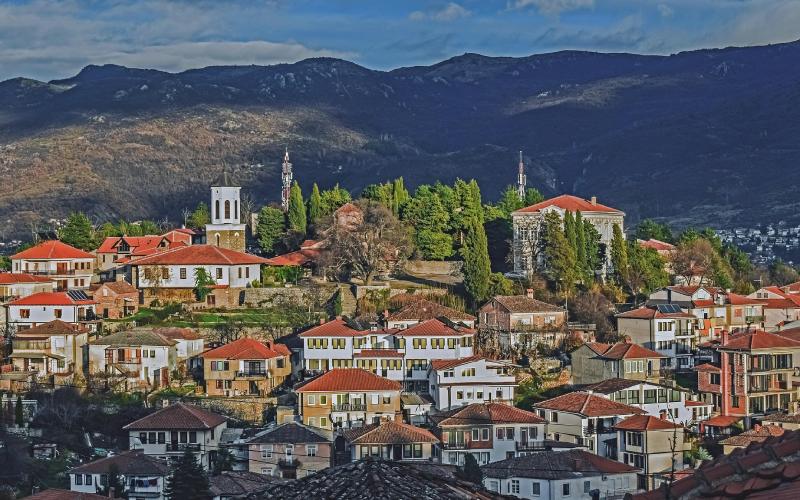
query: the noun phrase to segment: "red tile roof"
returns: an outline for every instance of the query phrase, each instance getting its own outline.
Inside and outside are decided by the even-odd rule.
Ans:
[[[62,489],[50,488],[26,497],[27,500],[108,500],[107,496],[96,494],[77,492]]]
[[[312,337],[352,337],[368,335],[368,331],[357,330],[353,328],[343,319],[339,318],[311,328],[299,334],[299,336],[303,338]]]
[[[670,422],[670,421],[649,415],[636,415],[627,418],[618,423],[614,429],[639,431],[654,430],[670,430],[683,428],[681,425]]]
[[[158,429],[171,430],[201,430],[212,429],[226,422],[226,418],[198,407],[181,403],[175,403],[127,425],[122,428],[128,430],[154,430]]]
[[[740,417],[730,416],[716,415],[718,416],[713,416],[706,420],[702,422],[702,425],[707,426],[715,427],[719,427],[723,428],[732,426],[738,422],[743,419]]]
[[[182,244],[184,242],[174,242],[162,235],[148,235],[136,237],[131,236],[115,237],[109,237],[105,238],[96,252],[99,253],[117,253],[117,248],[120,242],[125,241],[130,248],[131,255],[149,255],[163,249],[159,247],[165,239],[167,249],[174,243]]]
[[[321,256],[321,251],[317,249],[308,248],[310,249],[302,249],[284,254],[273,257],[265,260],[265,265],[278,266],[303,266],[307,264],[312,263]]]
[[[22,251],[12,256],[11,259],[28,259],[33,260],[56,259],[95,259],[94,255],[57,240],[49,240]]]
[[[18,331],[15,336],[15,338],[37,337],[49,337],[55,335],[75,335],[87,332],[85,328],[67,323],[60,320],[55,320],[27,329]]]
[[[10,305],[19,306],[29,305],[54,306],[59,306],[92,305],[98,303],[93,300],[77,300],[73,299],[65,292],[40,292],[16,300],[10,303]]]
[[[651,239],[645,240],[638,240],[639,245],[645,248],[649,248],[653,249],[657,251],[673,251],[676,247],[672,244],[655,239]]]
[[[459,326],[452,326],[438,319],[432,319],[415,324],[406,329],[397,331],[394,335],[401,336],[457,336],[474,335],[476,330]]]
[[[102,283],[97,286],[93,292],[93,296],[101,288],[107,288],[113,292],[118,295],[131,294],[138,294],[138,289],[129,283],[125,281],[114,281],[110,282]]]
[[[685,400],[685,406],[688,407],[710,406],[713,406],[713,404],[700,401],[689,400]]]
[[[664,313],[657,310],[656,308],[644,306],[637,309],[635,309],[616,315],[617,318],[638,319],[649,319],[672,318],[679,318],[696,319],[695,316],[685,312],[673,313]]]
[[[362,369],[354,368],[337,368],[327,372],[320,376],[313,379],[298,389],[297,392],[328,392],[351,391],[399,391],[402,386],[399,382],[393,381]]]
[[[203,353],[203,358],[214,359],[261,359],[271,359],[277,357],[290,355],[288,348],[282,344],[273,344],[269,346],[254,339],[248,338],[240,338],[240,339]]]
[[[12,273],[0,272],[0,285],[5,285],[23,283],[50,283],[51,280],[42,276],[36,276],[25,273]]]
[[[474,355],[474,356],[467,357],[459,359],[435,359],[430,362],[431,367],[435,370],[446,370],[452,368],[483,359],[485,359],[481,356]]]
[[[599,396],[585,392],[573,392],[556,397],[536,404],[536,408],[541,408],[555,410],[584,415],[590,417],[595,417],[621,415],[634,415],[645,414],[646,412],[639,408],[611,400],[605,397]]]
[[[709,363],[703,363],[705,364],[698,365],[694,367],[694,370],[700,372],[712,372],[716,373],[721,371],[720,367],[718,367]]]
[[[571,195],[564,194],[518,210],[513,213],[525,213],[538,212],[543,209],[548,207],[555,206],[564,210],[574,212],[580,211],[583,212],[603,212],[624,213],[619,210],[597,203],[594,204],[590,201]]]
[[[476,321],[475,317],[471,315],[426,299],[420,298],[418,300],[410,302],[399,310],[388,315],[387,320],[391,321],[414,320],[423,321],[440,317],[444,317],[452,321]]]
[[[745,351],[780,348],[795,348],[800,349],[800,341],[795,340],[773,333],[766,332],[761,330],[757,330],[729,336],[727,343],[723,345],[718,345],[718,349],[744,350]]]
[[[759,299],[762,304],[763,304],[765,309],[793,309],[800,308],[800,296],[787,296],[789,297],[778,299]]]
[[[390,349],[363,349],[359,352],[354,354],[354,357],[359,358],[403,358],[404,354],[396,350]]]
[[[758,299],[750,298],[746,296],[733,293],[727,293],[727,302],[733,305],[760,305],[762,302]]]
[[[384,421],[377,424],[368,425],[358,428],[349,429],[344,431],[344,438],[348,441],[354,444],[402,444],[425,443],[438,443],[439,439],[429,431],[412,425],[391,421]]]
[[[476,403],[442,413],[435,416],[439,426],[455,426],[464,425],[487,424],[519,423],[542,424],[546,421],[534,413],[505,404],[501,403],[492,402],[490,403]]]
[[[737,435],[729,437],[720,441],[722,445],[745,447],[753,443],[760,443],[766,441],[769,437],[782,436],[786,431],[781,427],[773,425],[756,425],[754,428],[743,432]]]
[[[189,328],[171,327],[157,327],[152,329],[153,332],[166,338],[172,340],[194,340],[203,339],[204,337],[195,331]]]
[[[212,245],[190,245],[168,250],[149,256],[138,258],[131,261],[131,265],[237,265],[260,264],[266,263],[266,259],[253,255]]]
[[[662,358],[667,357],[652,350],[648,349],[636,344],[624,342],[612,344],[608,344],[593,342],[589,342],[585,345],[601,356],[610,359],[639,359]]]

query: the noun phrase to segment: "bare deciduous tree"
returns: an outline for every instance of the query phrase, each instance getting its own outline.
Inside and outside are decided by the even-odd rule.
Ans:
[[[673,273],[682,278],[686,284],[696,284],[701,286],[706,284],[707,276],[713,272],[713,261],[715,253],[711,243],[704,239],[699,238],[681,244],[678,246],[671,259]]]

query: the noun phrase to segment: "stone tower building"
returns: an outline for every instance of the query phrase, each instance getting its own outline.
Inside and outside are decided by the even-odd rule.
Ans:
[[[245,225],[241,221],[240,187],[230,185],[226,172],[220,180],[211,186],[211,223],[206,226],[206,239],[208,244],[243,252],[245,251]]]

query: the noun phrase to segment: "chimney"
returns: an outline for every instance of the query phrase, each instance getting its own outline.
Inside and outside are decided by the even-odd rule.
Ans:
[[[723,346],[727,345],[728,341],[728,334],[729,332],[725,329],[723,329],[721,333],[721,345]]]
[[[534,298],[534,291],[532,288],[528,288],[527,290],[526,288],[526,296],[531,299]]]
[[[590,200],[590,201],[592,205],[597,205],[597,198],[596,196],[592,196]]]
[[[340,315],[338,315],[334,318],[337,320],[342,320],[342,316]]]
[[[270,341],[266,341],[265,344],[265,345],[268,349],[272,349],[272,345]]]
[[[321,325],[325,324],[326,320],[324,318],[320,318],[319,320],[319,324]]]

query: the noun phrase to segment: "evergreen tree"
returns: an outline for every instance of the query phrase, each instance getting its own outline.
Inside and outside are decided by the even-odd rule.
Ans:
[[[15,406],[15,422],[16,426],[21,427],[23,426],[24,422],[23,400],[21,395],[18,395]]]
[[[409,193],[404,186],[404,182],[402,176],[393,182],[392,189],[392,201],[393,199],[392,208],[394,215],[399,215],[401,208],[405,204],[409,197]]]
[[[469,223],[465,233],[465,237],[461,252],[464,262],[463,266],[464,284],[467,291],[475,304],[481,303],[488,298],[489,280],[491,270],[488,252],[488,243],[484,227],[476,217]]]
[[[576,251],[576,256],[577,266],[585,282],[592,281],[593,273],[589,266],[589,263],[587,259],[587,251],[586,230],[581,212],[577,210],[575,217]]]
[[[472,482],[476,484],[482,484],[483,478],[483,473],[476,459],[472,453],[464,453],[464,468],[460,471],[464,480]]]
[[[308,223],[312,225],[318,222],[322,215],[322,200],[318,186],[315,182],[312,188],[312,192],[308,202]]]
[[[104,238],[111,237],[115,237],[122,236],[122,234],[119,230],[118,227],[111,222],[106,222],[101,225],[98,231],[99,235]]]
[[[545,274],[564,294],[568,294],[573,290],[576,278],[577,280],[576,259],[574,248],[569,243],[562,228],[562,222],[557,213],[551,212],[545,215],[542,234],[544,254],[544,268]]]
[[[258,222],[256,231],[259,244],[263,252],[270,255],[274,250],[275,246],[280,240],[285,231],[285,218],[283,212],[277,208],[266,206],[259,211]]]
[[[535,188],[527,188],[525,195],[525,200],[524,202],[525,206],[530,206],[538,203],[544,200],[544,196]]]
[[[65,243],[86,251],[97,249],[97,236],[90,220],[83,212],[76,212],[69,215],[65,224],[58,232],[59,239]]]
[[[139,225],[142,235],[157,235],[161,234],[161,230],[156,223],[150,220],[143,220]]]
[[[611,245],[611,262],[614,274],[617,279],[617,283],[623,283],[625,274],[628,272],[628,263],[627,246],[620,227],[618,224],[614,224]]]
[[[0,255],[0,271],[10,271],[11,267],[11,260],[8,256]]]
[[[200,202],[195,210],[189,217],[187,220],[187,227],[195,229],[202,229],[211,222],[210,212],[208,206],[204,202]]]
[[[337,209],[346,203],[351,202],[351,197],[349,192],[342,188],[340,188],[338,182],[334,187],[321,193],[321,201],[322,211],[321,216],[330,215]]]
[[[290,192],[289,205],[287,217],[289,229],[297,232],[301,234],[305,234],[307,229],[307,218],[305,205],[303,199],[302,192],[299,184],[295,181],[292,186]]]
[[[108,471],[106,485],[104,486],[97,485],[97,490],[100,495],[107,497],[120,498],[124,490],[124,485],[119,474],[119,467],[115,464],[110,464]],[[112,497],[111,493],[112,487],[114,493]]]
[[[636,232],[636,238],[643,240],[655,239],[666,242],[671,243],[673,242],[673,235],[668,225],[658,223],[651,219],[644,219],[638,224]]]
[[[192,451],[187,449],[184,453],[173,466],[164,491],[165,497],[175,500],[210,500],[212,497],[209,490],[209,481],[202,467],[196,460]]]
[[[337,317],[342,315],[343,308],[342,299],[342,293],[340,289],[335,294],[332,307],[333,311],[333,315]]]
[[[203,302],[211,291],[211,286],[215,284],[215,281],[205,268],[199,267],[195,271],[195,285],[194,290],[196,298],[199,302]]]
[[[449,257],[453,254],[453,243],[451,235],[447,233],[450,216],[437,195],[431,190],[430,186],[423,185],[418,188],[414,197],[403,204],[401,218],[414,229],[414,242],[419,252],[425,259],[440,260]]]
[[[586,273],[593,279],[596,271],[600,270],[605,256],[601,254],[601,235],[589,220],[583,219],[585,245]]]
[[[571,211],[565,211],[564,216],[564,231],[567,241],[577,256],[577,237],[575,224],[575,219]]]
[[[509,217],[512,212],[524,207],[524,200],[521,200],[515,186],[509,185],[506,188],[501,195],[500,199],[497,204],[497,206],[503,213],[505,217]]]

